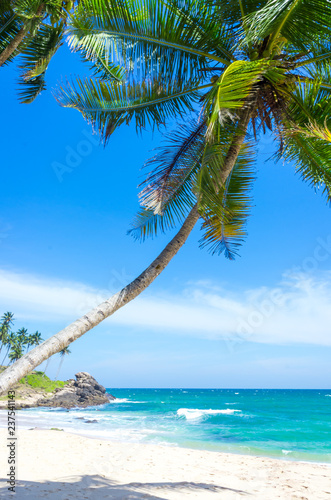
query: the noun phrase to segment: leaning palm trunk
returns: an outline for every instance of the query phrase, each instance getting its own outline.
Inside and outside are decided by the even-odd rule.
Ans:
[[[198,206],[194,205],[179,231],[155,260],[133,281],[120,291],[79,319],[44,342],[22,357],[0,375],[0,394],[6,391],[37,366],[54,354],[60,351],[87,332],[96,326],[139,295],[147,288],[164,269],[184,244],[199,218]],[[245,109],[238,127],[238,132],[234,137],[230,146],[224,162],[223,169],[220,176],[224,184],[235,164],[244,140],[251,114],[252,104]]]
[[[163,270],[178,251],[182,247],[195,224],[199,218],[199,214],[196,206],[194,206],[177,234],[148,268],[141,273],[137,278],[120,291],[79,319],[26,354],[10,367],[3,372],[0,377],[0,394],[6,391],[23,377],[49,357],[63,349],[71,343],[96,326],[105,319],[113,314],[119,309],[132,300],[148,287]]]

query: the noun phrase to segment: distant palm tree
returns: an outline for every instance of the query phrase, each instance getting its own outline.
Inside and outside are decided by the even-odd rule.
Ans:
[[[31,335],[28,335],[27,339],[26,352],[28,352],[30,347],[30,346],[34,345],[34,334],[29,334]]]
[[[255,175],[252,164],[260,135],[270,130],[277,144],[277,156],[294,164],[299,175],[316,189],[321,188],[327,199],[331,201],[331,58],[330,45],[331,23],[331,2],[327,0],[168,0],[81,0],[70,26],[69,41],[73,49],[85,51],[91,59],[108,61],[102,79],[80,79],[60,86],[55,96],[63,106],[78,109],[100,134],[105,144],[118,126],[134,121],[138,132],[148,126],[159,127],[172,120],[179,120],[179,129],[169,137],[169,146],[157,154],[149,163],[150,171],[143,185],[141,196],[142,209],[134,226],[136,235],[142,238],[181,224],[179,231],[155,260],[133,281],[113,296],[47,340],[0,375],[0,390],[4,391],[43,361],[70,344],[139,295],[157,278],[184,244],[198,220],[202,221],[201,245],[210,249],[212,253],[223,253],[229,258],[234,258],[245,235],[245,227],[251,203],[249,192]],[[198,110],[198,117],[189,122],[193,110]]]
[[[16,361],[23,356],[23,350],[21,345],[16,343],[16,344],[13,345],[10,352],[8,356],[10,360],[11,364],[12,363]]]
[[[7,349],[6,353],[2,361],[2,365],[4,365],[5,360],[8,355],[9,351],[17,344],[16,335],[16,333],[12,332],[7,336],[7,337],[5,345],[6,345]]]
[[[66,347],[60,351],[59,352],[61,358],[58,370],[56,375],[55,380],[57,380],[58,376],[62,366],[65,356],[65,355],[69,355],[71,352],[68,347]]]
[[[8,312],[3,314],[0,321],[0,341],[1,343],[0,348],[0,352],[1,354],[2,347],[6,345],[9,333],[10,333],[14,318],[14,314],[10,312]]]
[[[25,328],[23,327],[17,331],[16,336],[16,340],[19,345],[23,348],[28,344],[29,339],[28,330]]]
[[[32,341],[30,345],[38,346],[40,344],[45,340],[41,338],[41,333],[37,331],[35,333],[31,335]]]
[[[15,333],[11,331],[14,319],[13,313],[7,312],[2,317],[0,321],[0,336],[1,344],[0,353],[3,346],[7,346],[7,351],[3,360],[2,363],[3,364],[7,356],[11,359],[8,355],[11,350],[14,352],[18,353],[21,348],[23,353],[25,349],[27,353],[31,345],[35,345],[36,346],[43,342],[41,335],[38,331],[33,334],[29,335],[27,329],[23,327],[21,328]]]

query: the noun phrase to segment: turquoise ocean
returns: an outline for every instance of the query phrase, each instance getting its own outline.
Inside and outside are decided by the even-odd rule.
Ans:
[[[291,460],[313,461],[331,464],[331,390],[266,390],[220,389],[112,389],[106,391],[114,395],[117,399],[103,406],[68,410],[43,408],[20,410],[18,423],[21,428],[42,427],[46,428],[55,427],[71,432],[118,441],[158,444],[215,451],[266,456]]]

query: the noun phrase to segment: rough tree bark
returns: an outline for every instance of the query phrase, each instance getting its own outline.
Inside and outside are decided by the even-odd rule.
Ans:
[[[5,392],[27,374],[49,357],[63,349],[71,343],[96,326],[105,319],[113,314],[119,309],[139,295],[147,288],[164,269],[184,244],[199,218],[197,204],[191,210],[179,231],[159,255],[136,279],[110,298],[77,320],[30,351],[0,374],[0,394]],[[244,140],[251,114],[251,107],[247,107],[240,121],[238,132],[233,139],[226,156],[221,174],[221,178],[224,183],[234,166]]]

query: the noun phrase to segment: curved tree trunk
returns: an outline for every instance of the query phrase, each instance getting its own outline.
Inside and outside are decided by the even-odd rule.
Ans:
[[[37,366],[49,357],[63,349],[135,298],[147,288],[164,269],[184,244],[199,218],[198,206],[195,204],[177,234],[153,262],[133,281],[113,296],[67,327],[51,337],[22,357],[0,375],[0,394],[6,391]],[[244,140],[251,114],[252,106],[248,106],[243,113],[238,127],[238,131],[233,139],[226,156],[220,177],[224,184],[234,166]]]
[[[5,49],[0,53],[0,67],[6,63],[6,62],[20,45],[29,31],[29,28],[24,25],[23,26]],[[44,8],[44,4],[41,4],[36,13],[36,17],[40,17],[42,15]],[[40,20],[39,25],[41,21],[41,17]]]
[[[3,372],[0,376],[0,394],[6,391],[37,366],[52,355],[60,351],[104,320],[136,297],[150,285],[163,270],[183,245],[194,226],[199,218],[197,207],[194,206],[185,221],[181,228],[176,235],[154,261],[136,279],[126,286],[120,291],[85,315],[26,354]]]

